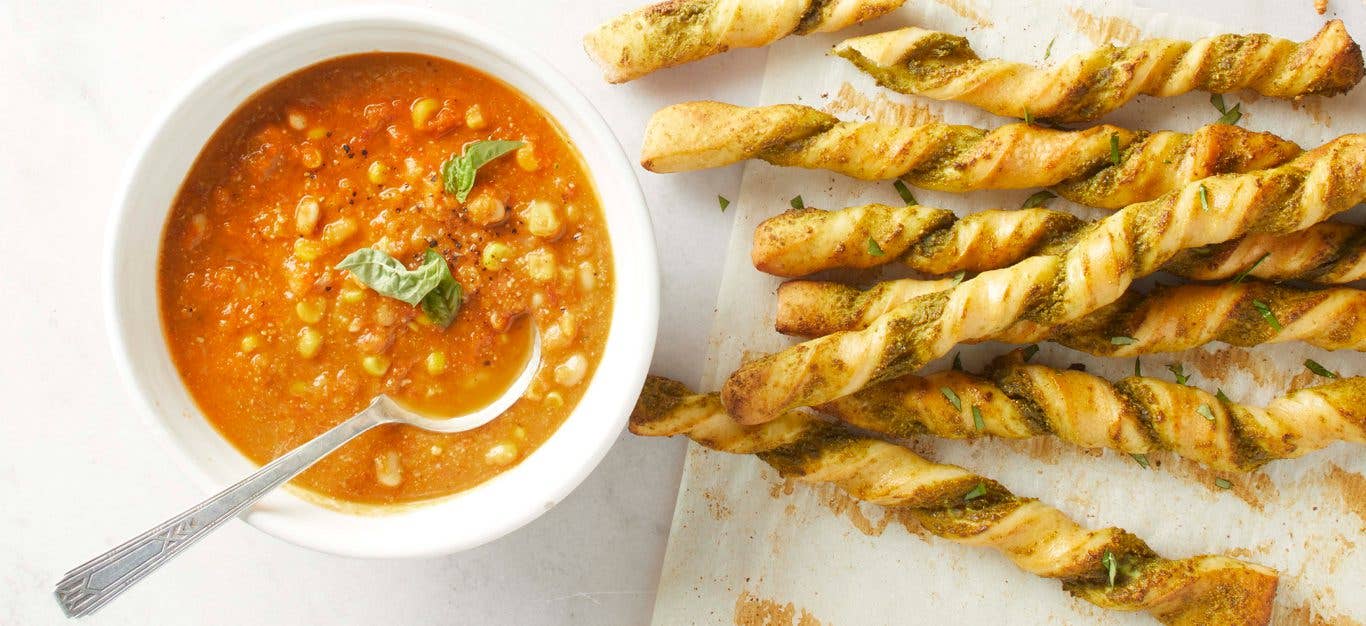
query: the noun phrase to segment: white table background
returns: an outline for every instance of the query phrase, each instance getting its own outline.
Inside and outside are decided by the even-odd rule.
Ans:
[[[201,497],[148,434],[113,369],[105,334],[100,283],[105,221],[119,177],[156,111],[201,67],[231,43],[254,30],[329,3],[294,0],[240,0],[191,3],[166,0],[0,0],[0,192],[0,395],[10,403],[0,418],[0,625],[56,624],[63,620],[49,590],[64,571],[195,502]],[[648,621],[681,469],[683,441],[640,439],[625,433],[603,463],[572,495],[537,521],[491,545],[444,558],[403,561],[364,561],[319,554],[285,543],[233,521],[89,621],[93,624],[642,624]],[[766,51],[741,50],[620,86],[607,86],[580,48],[579,37],[597,24],[645,0],[453,0],[415,4],[469,16],[524,41],[577,83],[610,122],[628,153],[637,153],[645,120],[657,108],[680,100],[708,98],[755,105]],[[652,372],[695,384],[700,377],[730,217],[718,211],[714,195],[737,196],[738,168],[670,176],[639,173],[653,216],[663,275],[662,319]],[[1223,22],[1232,30],[1309,33],[1320,21],[1309,0],[1137,0],[1138,4]],[[1366,0],[1330,0],[1330,17],[1340,10],[1356,37],[1366,37]]]

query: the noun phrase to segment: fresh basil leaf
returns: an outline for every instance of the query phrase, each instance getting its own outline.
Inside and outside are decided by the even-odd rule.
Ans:
[[[1020,208],[1027,209],[1045,206],[1048,201],[1056,197],[1056,194],[1046,190],[1037,192],[1028,197]]]
[[[464,202],[473,187],[478,170],[488,163],[526,144],[521,141],[491,140],[481,140],[468,143],[463,147],[461,155],[448,158],[440,167],[445,191],[456,196],[459,201]]]
[[[399,300],[411,305],[416,305],[441,282],[443,275],[449,275],[449,269],[444,259],[438,255],[425,257],[422,266],[410,271],[401,262],[384,252],[373,248],[362,248],[351,253],[337,265],[336,269],[347,270],[361,282],[382,295]]]
[[[453,321],[463,302],[463,289],[450,271],[448,264],[442,256],[434,250],[429,248],[426,252],[424,258],[424,266],[430,263],[439,265],[439,271],[440,279],[436,286],[421,300],[422,309],[431,320],[443,328],[447,328]]]

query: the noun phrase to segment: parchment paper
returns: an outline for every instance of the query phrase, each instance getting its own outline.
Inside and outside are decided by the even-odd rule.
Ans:
[[[1154,623],[1147,615],[1108,612],[1069,597],[1057,582],[1025,574],[993,550],[962,546],[926,534],[904,517],[852,500],[832,487],[785,482],[754,457],[717,453],[690,446],[653,618],[656,624],[738,623],[768,625]],[[1130,456],[1108,451],[1081,451],[1045,437],[1022,442],[918,440],[913,447],[930,458],[967,467],[1059,508],[1088,527],[1120,526],[1136,533],[1167,557],[1219,552],[1274,567],[1282,572],[1275,621],[1287,624],[1366,623],[1366,456],[1344,443],[1300,459],[1275,462],[1252,475],[1217,474],[1173,455],[1152,454],[1153,469],[1143,469]],[[1055,61],[1106,42],[1125,43],[1153,35],[1193,39],[1228,30],[1220,25],[1136,9],[1124,3],[1088,3],[1085,11],[1057,1],[913,0],[895,15],[848,32],[782,40],[770,50],[761,103],[804,103],[845,117],[909,123],[932,119],[990,127],[1008,122],[965,105],[904,96],[881,89],[843,60],[825,55],[833,44],[846,37],[912,24],[966,35],[980,55],[1032,62]],[[835,208],[868,202],[899,202],[892,185],[754,162],[746,165],[741,192],[730,208],[737,213],[714,325],[705,388],[714,391],[746,355],[778,350],[791,342],[773,331],[775,279],[753,269],[748,256],[756,223],[787,208],[792,197],[800,194],[808,206]],[[1263,403],[1289,389],[1319,383],[1301,364],[1307,356],[1345,375],[1366,375],[1366,361],[1360,353],[1330,353],[1295,343],[1243,350],[1215,344],[1191,352],[1142,357],[1143,373],[1171,378],[1164,365],[1179,361],[1202,389],[1221,388],[1237,402]],[[1292,104],[1247,94],[1229,95],[1226,104],[1243,103],[1242,126],[1279,133],[1309,148],[1345,132],[1366,132],[1366,87],[1347,96]],[[1219,117],[1203,92],[1172,99],[1141,98],[1103,121],[1136,128],[1192,130]],[[1033,190],[956,195],[913,189],[920,203],[966,213],[993,207],[1018,207]],[[1035,360],[1062,367],[1081,361],[1092,372],[1115,379],[1133,372],[1133,359],[1100,359],[1046,343]],[[962,361],[971,372],[1009,348],[998,343],[961,347]],[[1106,214],[1057,200],[1049,204],[1092,219]],[[1307,31],[1275,33],[1295,40],[1313,36]],[[1366,37],[1366,24],[1348,24],[1357,37]],[[947,356],[924,371],[948,368]],[[1220,476],[1232,482],[1231,490],[1215,486]],[[1361,222],[1360,207],[1344,219]]]

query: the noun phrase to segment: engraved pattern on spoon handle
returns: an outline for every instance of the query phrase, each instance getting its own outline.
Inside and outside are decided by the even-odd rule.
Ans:
[[[231,518],[235,517],[266,494],[295,476],[358,435],[376,426],[393,421],[373,405],[307,443],[267,464],[250,476],[190,509],[68,572],[56,586],[54,594],[67,617],[80,617],[92,614],[146,576]]]

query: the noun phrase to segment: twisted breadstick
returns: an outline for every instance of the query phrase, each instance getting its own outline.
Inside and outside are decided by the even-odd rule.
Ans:
[[[899,7],[905,0],[668,0],[624,14],[598,27],[583,38],[588,55],[603,69],[607,82],[620,83],[635,79],[657,70],[698,60],[734,48],[761,47],[789,35],[835,31],[885,14]]]
[[[1094,355],[1116,357],[1187,350],[1214,341],[1240,346],[1300,341],[1328,350],[1366,350],[1366,291],[1346,287],[1309,291],[1267,283],[1250,281],[1236,284],[1160,286],[1146,294],[1130,290],[1115,302],[1055,328],[1019,323],[1003,335],[974,340],[993,340],[1019,344],[1048,340]],[[953,287],[952,280],[925,281],[905,279],[880,283],[863,292],[840,283],[817,281],[790,281],[779,288],[776,328],[785,334],[809,337],[865,328],[884,313],[918,297]]]
[[[667,436],[682,434],[709,448],[740,454],[755,454],[781,474],[811,483],[831,482],[860,500],[908,511],[929,531],[952,542],[997,548],[1023,570],[1039,576],[1059,579],[1070,593],[1100,607],[1124,611],[1145,610],[1165,624],[1267,624],[1278,578],[1274,570],[1223,556],[1207,555],[1172,561],[1158,555],[1139,538],[1119,528],[1085,530],[1058,510],[1035,500],[1014,495],[999,483],[955,466],[933,463],[900,446],[856,434],[842,425],[825,422],[800,412],[788,412],[766,425],[745,427],[728,418],[715,394],[694,395],[678,382],[651,376],[631,417],[631,431],[642,436]]]
[[[1280,165],[1300,153],[1299,146],[1268,133],[1259,133],[1226,124],[1206,125],[1193,134],[1135,131],[1104,125],[1081,130],[1057,130],[1029,124],[1010,124],[991,130],[937,123],[909,127],[871,122],[842,122],[827,113],[797,104],[745,108],[718,102],[700,101],[673,105],[657,111],[648,123],[642,149],[642,166],[654,172],[674,172],[724,166],[754,157],[778,165],[830,170],[864,180],[902,179],[917,187],[954,192],[987,189],[1015,189],[1056,186],[1056,193],[1081,204],[1111,209],[1154,198],[1194,180],[1222,173],[1245,172]]]
[[[1346,135],[1274,169],[1206,179],[1152,201],[1133,205],[1093,224],[1075,237],[1065,249],[1024,260],[1008,268],[985,272],[946,291],[922,296],[890,310],[861,331],[840,332],[800,344],[744,365],[726,381],[722,396],[730,413],[745,423],[764,422],[791,408],[821,404],[854,392],[868,384],[910,372],[951,349],[955,343],[1008,334],[1014,324],[1055,326],[1078,318],[1118,299],[1136,278],[1156,271],[1180,250],[1230,240],[1250,232],[1279,233],[1298,231],[1366,200],[1366,135]]]
[[[1251,471],[1272,460],[1298,457],[1341,440],[1366,445],[1366,377],[1345,378],[1282,396],[1263,408],[1234,404],[1196,388],[1137,375],[1112,382],[1084,372],[1026,364],[1020,349],[996,358],[983,377],[953,370],[923,376],[906,376],[881,383],[818,408],[858,428],[899,438],[923,434],[953,438],[997,437],[1024,438],[1047,434],[1084,448],[1109,448],[1133,455],[1165,449],[1221,471]]]
[[[1196,90],[1223,94],[1246,88],[1268,97],[1291,98],[1317,94],[1330,96],[1346,92],[1358,83],[1364,74],[1362,51],[1339,20],[1332,20],[1308,41],[1297,43],[1263,34],[1245,35],[1226,34],[1191,42],[1155,38],[1124,47],[1107,46],[1071,57],[1054,68],[1047,69],[1000,60],[980,60],[963,37],[911,27],[847,40],[835,46],[834,53],[847,59],[888,89],[943,100],[961,101],[1002,116],[1069,122],[1084,122],[1097,119],[1140,95],[1168,97]]]
[[[961,271],[978,272],[1007,266],[1028,257],[1063,247],[1089,224],[1069,213],[1040,208],[982,211],[959,219],[948,210],[919,206],[893,207],[877,203],[829,211],[812,208],[794,209],[765,220],[756,228],[752,250],[754,267],[776,276],[795,277],[837,267],[865,268],[900,261],[920,272],[942,275]],[[1290,235],[1258,234],[1196,250],[1183,251],[1165,265],[1162,270],[1197,280],[1216,280],[1234,277],[1245,272],[1247,276],[1272,280],[1292,279],[1336,285],[1366,278],[1366,227],[1326,221]]]

